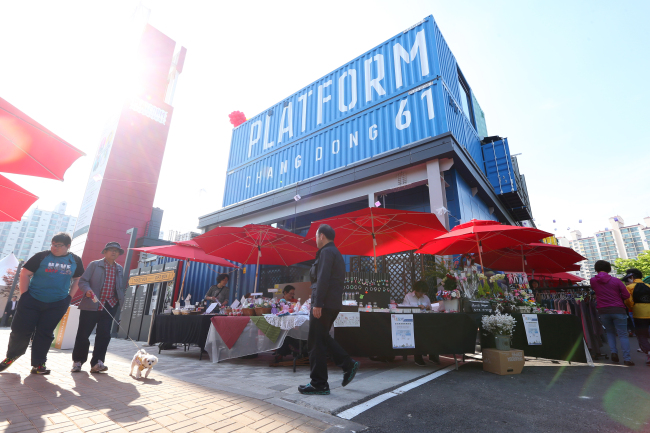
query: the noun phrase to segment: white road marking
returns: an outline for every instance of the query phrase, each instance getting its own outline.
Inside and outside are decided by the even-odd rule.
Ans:
[[[402,394],[424,384],[437,378],[455,369],[455,365],[451,365],[433,373],[423,377],[415,381],[389,392],[380,395],[370,400],[339,413],[337,416],[341,418],[349,420],[355,417],[365,411],[391,398]]]

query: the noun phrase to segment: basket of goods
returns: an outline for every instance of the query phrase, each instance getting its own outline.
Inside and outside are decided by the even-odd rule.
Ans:
[[[272,310],[272,307],[270,303],[266,302],[260,304],[255,307],[255,311],[257,316],[261,316],[265,314],[271,314]]]
[[[251,305],[247,307],[242,309],[242,315],[247,316],[256,316],[256,310],[254,306],[254,305],[251,304]]]

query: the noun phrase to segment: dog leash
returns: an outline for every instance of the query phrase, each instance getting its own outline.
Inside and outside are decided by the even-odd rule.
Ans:
[[[114,323],[118,326],[118,328],[125,332],[127,338],[140,350],[142,349],[141,347],[137,345],[137,343],[128,336],[128,332],[127,332],[121,327],[119,323],[114,317],[108,310],[108,309],[104,308],[104,311],[106,311],[112,319]],[[93,299],[92,299],[94,303],[98,303],[99,301],[93,291]]]

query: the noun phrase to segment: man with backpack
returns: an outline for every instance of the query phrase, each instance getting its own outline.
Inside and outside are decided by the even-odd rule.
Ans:
[[[628,307],[632,310],[637,338],[640,349],[647,355],[646,365],[650,367],[650,344],[649,340],[650,316],[650,286],[642,281],[643,276],[640,270],[633,268],[627,270],[623,281],[628,282],[627,289],[631,295],[625,302]]]

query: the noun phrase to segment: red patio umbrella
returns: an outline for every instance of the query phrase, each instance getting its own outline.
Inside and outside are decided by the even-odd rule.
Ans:
[[[329,224],[336,231],[335,244],[342,254],[371,256],[375,257],[375,272],[376,270],[376,257],[389,254],[412,250],[419,248],[425,240],[434,238],[447,232],[435,214],[430,213],[378,208],[365,208],[360,210],[312,222],[306,239],[314,239],[318,228],[322,224]]]
[[[304,242],[305,238],[293,233],[266,225],[249,224],[242,227],[217,227],[191,240],[208,254],[218,256],[244,264],[256,264],[255,291],[257,287],[257,277],[260,264],[290,266],[290,265],[315,258],[317,248]]]
[[[503,271],[518,272],[533,272],[552,273],[579,270],[580,266],[574,263],[586,260],[584,257],[570,248],[561,246],[542,243],[532,243],[527,245],[522,245],[517,247],[495,250],[483,253],[482,258],[486,267]]]
[[[217,265],[220,266],[238,268],[234,264],[214,255],[208,255],[194,243],[195,246],[191,246],[190,241],[183,243],[178,243],[174,245],[170,245],[138,248],[132,248],[132,251],[136,251],[173,258]],[[179,298],[182,297],[185,278],[189,269],[190,264],[188,263],[183,276]]]
[[[560,272],[556,273],[536,273],[536,276],[552,280],[567,280],[571,282],[576,283],[584,280],[583,278],[567,272]],[[532,274],[528,274],[533,278]]]
[[[51,132],[5,100],[0,97],[0,172],[29,175],[59,180],[63,180],[64,173],[71,166],[74,161],[85,154]]]
[[[38,197],[25,190],[4,176],[0,175],[0,221],[15,222],[20,221],[23,215],[38,198]]]
[[[537,242],[544,238],[551,236],[553,234],[533,228],[505,225],[495,221],[475,219],[455,227],[449,232],[425,244],[416,252],[422,254],[445,255],[474,253],[479,255],[481,267],[483,267],[482,253],[503,248],[512,247],[533,242]]]

